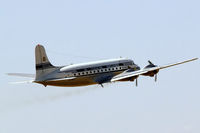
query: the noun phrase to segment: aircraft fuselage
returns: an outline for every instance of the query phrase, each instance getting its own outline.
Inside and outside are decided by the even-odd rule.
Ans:
[[[141,68],[132,61],[133,60],[122,58],[117,59],[105,60],[94,62],[85,63],[70,65],[62,67],[43,77],[43,80],[40,79],[40,81],[36,81],[34,82],[42,84],[46,86],[48,85],[55,86],[71,87],[80,86],[84,86],[96,84],[102,84],[110,81],[111,78],[127,70],[131,70],[135,71],[140,69]],[[132,79],[122,80],[123,81],[134,81],[134,78],[130,78]]]

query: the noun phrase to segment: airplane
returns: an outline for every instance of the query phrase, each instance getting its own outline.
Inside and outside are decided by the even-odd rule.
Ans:
[[[160,70],[163,69],[192,61],[196,60],[199,58],[194,58],[192,59],[174,63],[166,65],[159,66],[154,64],[150,61],[148,61],[148,65],[142,69],[136,64],[135,64],[133,60],[125,58],[119,58],[115,59],[103,60],[92,62],[83,63],[77,64],[73,64],[65,66],[55,66],[51,64],[46,54],[45,48],[42,45],[38,44],[35,49],[35,54],[36,74],[13,73],[9,73],[7,74],[11,76],[15,76],[30,77],[35,79],[28,82],[41,84],[45,86],[73,87],[84,86],[92,85],[97,84],[101,85],[103,87],[104,82],[105,83],[123,81],[134,81],[136,82],[136,86],[138,86],[138,82],[137,80],[139,76],[147,76],[154,77],[156,82],[157,80],[157,75]]]

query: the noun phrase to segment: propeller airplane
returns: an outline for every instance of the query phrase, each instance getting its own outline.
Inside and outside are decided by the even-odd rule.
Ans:
[[[103,88],[103,84],[105,83],[121,81],[135,81],[136,85],[137,86],[138,86],[138,82],[137,80],[139,76],[148,76],[156,78],[153,80],[157,81],[157,75],[160,70],[163,69],[192,61],[196,60],[199,58],[195,58],[187,60],[166,65],[163,65],[159,66],[154,64],[150,61],[148,61],[148,65],[142,69],[130,59],[125,58],[121,58],[105,60],[77,64],[73,64],[65,66],[53,66],[50,62],[46,54],[45,49],[42,45],[38,44],[35,49],[35,58],[36,70],[36,74],[13,73],[8,73],[8,75],[13,76],[30,77],[34,79],[30,81],[27,81],[27,83],[38,83],[44,85],[45,87],[49,85],[49,86],[72,87],[81,86],[85,86],[89,85],[100,84]]]

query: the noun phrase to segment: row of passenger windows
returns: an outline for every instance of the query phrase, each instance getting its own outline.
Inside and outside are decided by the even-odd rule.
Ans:
[[[105,72],[113,71],[117,70],[121,70],[125,68],[126,67],[114,67],[110,68],[101,69],[86,71],[82,72],[78,72],[71,75],[76,76],[85,75],[98,73]]]
[[[122,63],[118,63],[120,64],[115,64],[107,66],[102,66],[90,68],[82,69],[75,70],[78,72],[89,71],[99,69],[104,69],[112,67],[118,67],[126,65]],[[127,63],[126,62],[126,64],[127,64]]]

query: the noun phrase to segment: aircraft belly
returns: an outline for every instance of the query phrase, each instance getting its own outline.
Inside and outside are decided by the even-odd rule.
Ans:
[[[99,82],[95,80],[98,78],[105,78],[106,74],[99,74],[95,75],[91,75],[87,76],[77,77],[74,79],[61,80],[55,81],[38,82],[36,82],[44,85],[47,86],[47,85],[54,86],[67,87],[71,87],[86,86],[90,85],[99,84]],[[114,72],[112,73],[106,73],[109,75],[114,76],[122,72]]]
[[[96,84],[98,83],[94,82],[93,77],[91,76],[85,76],[83,77],[78,77],[74,79],[67,80],[55,81],[49,81],[44,84],[48,85],[55,86],[70,87],[83,86],[84,86]]]

